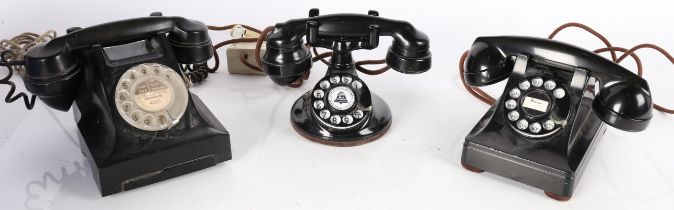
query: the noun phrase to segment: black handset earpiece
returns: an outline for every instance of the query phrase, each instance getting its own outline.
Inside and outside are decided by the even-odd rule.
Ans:
[[[189,20],[181,17],[180,18],[172,17],[163,17],[167,20],[163,20],[166,27],[172,29],[168,34],[168,39],[177,61],[180,63],[187,64],[203,63],[213,57],[213,46],[207,30],[203,29],[207,26],[201,22]]]
[[[401,21],[397,27],[398,31],[390,33],[394,40],[388,51],[386,58],[386,63],[393,69],[402,73],[411,74],[421,73],[430,69],[431,65],[431,56],[429,48],[429,40],[426,34],[415,29],[409,22]]]
[[[311,53],[303,41],[304,36],[308,46],[332,49],[332,53],[327,73],[312,89],[297,100],[291,109],[291,121],[295,130],[303,136],[313,141],[334,146],[354,146],[372,141],[382,136],[391,125],[391,115],[389,107],[383,99],[371,92],[365,82],[358,77],[351,52],[360,49],[373,49],[379,46],[379,36],[393,36],[393,42],[388,51],[385,62],[394,70],[408,74],[415,74],[430,70],[431,60],[428,37],[422,32],[417,30],[408,22],[381,18],[377,11],[369,11],[367,15],[359,14],[346,14],[320,15],[318,9],[312,9],[309,13],[309,18],[291,20],[275,25],[275,31],[267,36],[267,48],[262,60],[264,72],[275,82],[280,85],[287,85],[302,77],[311,67]]]
[[[23,78],[26,89],[33,94],[38,96],[44,103],[53,108],[62,111],[67,111],[70,107],[75,98],[76,93],[75,89],[81,79],[79,61],[76,57],[72,56],[72,52],[64,48],[44,48],[40,45],[27,52],[26,60],[26,74]],[[58,37],[47,44],[48,45],[58,39]]]
[[[305,46],[301,35],[296,34],[294,30],[290,29],[284,30],[284,24],[278,24],[274,27],[278,29],[274,32],[269,34],[267,38],[267,47],[262,60],[263,68],[262,68],[265,73],[269,75],[272,80],[279,85],[285,86],[290,84],[302,77],[302,76],[312,68],[312,56],[310,50]]]
[[[26,73],[24,80],[27,90],[36,95],[52,108],[63,111],[67,111],[74,100],[74,90],[81,72],[78,59],[72,54],[81,49],[91,47],[92,44],[99,44],[103,46],[118,44],[140,39],[155,34],[168,33],[168,39],[175,56],[178,62],[188,64],[204,62],[213,57],[213,48],[205,25],[197,21],[193,21],[180,17],[168,17],[152,16],[108,23],[77,30],[60,37],[56,38],[45,45],[32,48],[26,55]],[[132,30],[120,30],[110,33],[111,28],[126,28]]]
[[[628,79],[614,78],[610,80],[604,80],[609,84],[604,84],[593,102],[592,106],[595,113],[600,118],[606,123],[621,130],[634,132],[635,131],[641,131],[646,129],[652,117],[652,113],[653,105],[652,98],[647,86],[634,85],[635,82]]]
[[[470,49],[464,64],[464,77],[467,84],[473,86],[482,86],[494,84],[508,77],[512,71],[514,61],[514,57],[507,55],[498,48],[487,42],[482,42],[482,37],[476,39]]]
[[[472,86],[482,86],[495,83],[507,78],[506,89],[465,139],[461,162],[466,169],[477,172],[488,171],[544,190],[547,196],[560,200],[569,200],[582,172],[587,156],[609,125],[625,131],[640,131],[646,128],[652,116],[653,105],[647,81],[615,63],[592,52],[565,43],[547,39],[527,37],[501,36],[503,37],[477,37],[464,63],[464,82]]]

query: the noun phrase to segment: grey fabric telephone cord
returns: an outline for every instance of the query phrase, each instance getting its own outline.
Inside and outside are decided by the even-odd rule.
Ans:
[[[4,84],[10,86],[10,89],[5,98],[5,103],[11,103],[19,99],[23,99],[26,108],[30,110],[34,107],[36,98],[35,94],[29,97],[25,92],[20,92],[15,95],[16,90],[16,86],[11,80],[15,70],[20,76],[25,76],[25,67],[24,58],[28,50],[33,47],[50,41],[57,36],[56,32],[53,30],[49,30],[41,35],[29,32],[22,33],[10,39],[6,39],[0,40],[0,66],[4,66],[9,70],[6,76],[0,79],[0,84]]]
[[[0,52],[9,51],[12,53],[10,54],[5,54],[7,60],[12,61],[19,61],[23,60],[25,55],[28,50],[34,46],[48,42],[53,39],[57,37],[57,33],[53,30],[49,30],[41,35],[29,32],[25,32],[14,37],[10,39],[6,39],[0,40]],[[15,65],[14,68],[19,74],[21,76],[25,75],[25,66],[21,65]]]

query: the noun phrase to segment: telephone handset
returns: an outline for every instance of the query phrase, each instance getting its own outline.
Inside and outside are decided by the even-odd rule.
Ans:
[[[76,77],[80,76],[83,60],[74,54],[79,50],[98,46],[111,46],[146,39],[150,36],[168,33],[168,42],[176,60],[181,63],[199,63],[208,60],[213,54],[211,42],[206,29],[202,29],[202,23],[176,17],[146,17],[114,22],[91,27],[85,30],[74,28],[79,33],[71,33],[53,40],[43,46],[37,47],[27,53],[26,60],[27,71],[24,81],[29,91],[36,95],[52,108],[63,111],[67,111],[74,100],[74,90],[78,81]],[[144,51],[152,46],[137,46],[136,50]]]
[[[375,140],[383,135],[391,124],[391,114],[388,105],[379,97],[371,92],[367,86],[358,76],[355,70],[351,52],[360,49],[373,49],[379,46],[379,36],[393,36],[393,42],[386,55],[386,64],[397,71],[408,74],[422,73],[431,68],[431,55],[429,49],[429,39],[423,32],[416,30],[409,22],[381,18],[376,11],[370,11],[368,15],[352,14],[336,14],[319,16],[317,8],[309,11],[309,18],[291,20],[284,23],[276,24],[274,31],[267,36],[267,47],[262,60],[264,72],[276,83],[285,86],[301,78],[312,67],[312,55],[302,38],[306,37],[307,45],[314,47],[321,47],[333,50],[327,73],[312,89],[297,100],[291,109],[291,120],[296,131],[306,138],[319,143],[337,146],[355,146]]]
[[[623,67],[592,52],[564,43],[547,39],[524,37],[503,36],[499,37],[480,37],[475,40],[464,63],[465,68],[464,79],[467,84],[473,86],[486,86],[508,78],[506,88],[502,95],[466,137],[462,157],[462,165],[469,170],[478,172],[487,171],[545,190],[546,195],[559,200],[568,200],[581,175],[589,154],[606,129],[605,124],[627,131],[640,131],[646,128],[651,119],[653,106],[650,91],[646,81]]]
[[[36,95],[49,106],[66,112],[74,101],[73,110],[79,130],[82,150],[92,166],[97,184],[103,196],[132,189],[202,169],[230,159],[231,155],[229,134],[198,97],[187,90],[189,83],[182,72],[181,64],[204,63],[213,56],[213,48],[204,23],[179,17],[162,17],[160,13],[153,13],[151,17],[136,18],[107,23],[85,28],[70,28],[67,35],[53,39],[45,45],[33,47],[26,55],[26,73],[24,80],[27,90]]]

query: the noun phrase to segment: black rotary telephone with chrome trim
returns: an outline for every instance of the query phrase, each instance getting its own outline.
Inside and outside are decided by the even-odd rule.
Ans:
[[[162,17],[160,13],[154,13],[151,17],[136,18],[107,23],[85,28],[70,28],[67,35],[56,38],[44,45],[32,48],[26,55],[26,73],[24,80],[27,90],[36,95],[47,105],[57,110],[68,111],[72,105],[79,132],[81,149],[92,167],[94,177],[103,196],[132,189],[202,169],[230,159],[231,154],[229,134],[199,98],[188,91],[189,82],[183,74],[181,64],[204,63],[213,56],[213,47],[204,23],[179,17]]]
[[[596,143],[604,133],[607,125],[626,131],[641,131],[647,128],[652,116],[652,99],[648,84],[645,80],[621,66],[592,52],[561,42],[538,38],[505,36],[501,37],[480,37],[475,40],[464,64],[466,70],[464,74],[465,82],[472,86],[485,86],[507,79],[506,90],[465,138],[461,163],[467,169],[477,172],[488,171],[544,190],[547,196],[560,200],[569,200]]]
[[[313,141],[334,146],[355,146],[375,140],[384,134],[391,124],[391,112],[385,101],[370,91],[368,87],[357,75],[351,52],[360,49],[373,49],[379,46],[379,36],[390,36],[394,39],[386,57],[386,64],[398,72],[409,74],[415,74],[427,71],[431,65],[431,57],[428,38],[423,32],[416,30],[409,22],[381,18],[376,11],[370,11],[368,15],[354,14],[336,14],[319,16],[317,9],[312,9],[308,18],[291,20],[284,23],[276,24],[274,31],[267,36],[266,51],[262,60],[264,72],[278,85],[287,85],[299,79],[310,70],[312,63],[312,55],[302,39],[306,36],[306,41],[309,46],[327,48],[333,50],[333,52],[326,75],[308,92],[299,98],[294,104],[291,111],[291,121],[295,130],[303,136]]]

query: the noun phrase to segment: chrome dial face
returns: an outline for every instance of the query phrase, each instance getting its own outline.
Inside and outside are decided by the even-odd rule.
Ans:
[[[564,125],[569,112],[568,108],[569,98],[564,87],[552,79],[545,76],[532,76],[520,80],[507,90],[507,97],[502,104],[507,124],[519,133],[531,138],[540,138],[552,135],[561,129],[559,128]]]
[[[164,65],[155,63],[143,63],[126,70],[117,83],[115,90],[115,104],[120,115],[125,121],[136,128],[148,131],[156,131],[170,128],[179,121],[184,114],[188,103],[188,95],[187,88],[182,77],[174,70]]]

